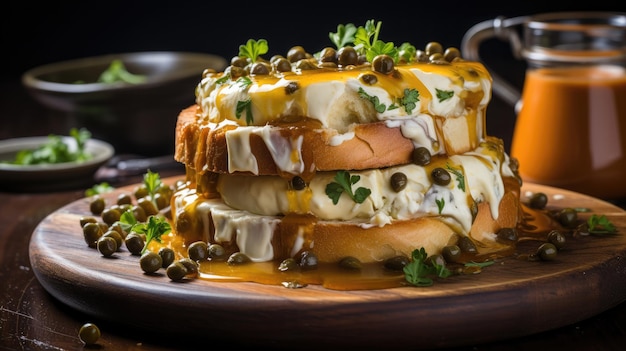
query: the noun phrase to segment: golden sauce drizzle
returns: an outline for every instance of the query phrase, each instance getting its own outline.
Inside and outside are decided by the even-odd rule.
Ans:
[[[327,289],[338,290],[368,290],[394,288],[410,285],[405,279],[404,272],[385,268],[383,262],[369,263],[363,263],[360,269],[353,269],[342,267],[337,263],[320,262],[315,269],[300,269],[289,271],[280,271],[278,261],[246,263],[237,265],[228,264],[225,260],[207,260],[199,263],[199,270],[197,278],[213,282],[252,282],[261,284],[283,286],[287,288],[301,288],[310,285],[320,285]],[[518,243],[529,241],[545,242],[548,232],[554,229],[563,230],[559,223],[545,210],[532,209],[522,203],[523,217],[517,227],[519,238]],[[516,246],[502,245],[493,250],[481,250],[479,254],[472,254],[464,253],[461,257],[460,262],[483,262],[505,258],[528,257],[529,252],[520,252]],[[187,248],[181,236],[172,234],[162,239],[162,245],[173,248],[179,258],[187,257]],[[467,274],[475,273],[481,268],[472,267],[464,268],[462,263],[447,264],[449,268]],[[302,228],[302,215],[296,215],[290,221],[290,216],[286,216],[283,230],[290,230],[289,222],[293,222],[298,228]],[[303,233],[306,242],[307,233]],[[283,245],[283,247],[292,247],[292,245]],[[311,227],[315,221],[311,219]]]

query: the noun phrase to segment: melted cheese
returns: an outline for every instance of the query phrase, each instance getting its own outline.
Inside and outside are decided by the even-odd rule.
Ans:
[[[413,164],[349,173],[361,177],[352,187],[354,192],[359,186],[369,189],[372,193],[361,203],[356,203],[346,192],[342,193],[336,205],[326,193],[326,186],[334,181],[335,172],[317,172],[305,189],[297,191],[290,188],[287,180],[278,176],[248,176],[224,174],[219,176],[217,187],[222,199],[203,199],[190,189],[179,191],[175,197],[175,208],[189,211],[197,218],[202,218],[203,237],[208,237],[211,221],[215,229],[212,240],[216,242],[236,242],[241,251],[256,261],[267,261],[274,257],[271,244],[273,234],[278,224],[285,215],[292,214],[312,215],[322,221],[346,221],[358,224],[365,228],[373,226],[385,226],[395,221],[427,216],[436,216],[445,221],[461,235],[468,235],[473,222],[473,209],[476,202],[488,202],[494,218],[498,218],[498,206],[505,192],[501,174],[513,174],[508,164],[508,157],[488,143],[483,143],[471,153],[440,158],[426,168]],[[433,184],[430,172],[434,167],[442,167],[450,170],[451,182],[446,185]],[[389,180],[394,172],[403,172],[407,177],[407,186],[399,192],[393,190]]]

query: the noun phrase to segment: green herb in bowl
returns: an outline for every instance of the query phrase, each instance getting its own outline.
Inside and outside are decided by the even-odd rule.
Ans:
[[[123,82],[131,84],[137,84],[145,82],[147,78],[147,76],[130,73],[126,68],[122,61],[118,59],[112,61],[110,65],[106,70],[102,72],[98,79],[98,83],[108,83]]]
[[[48,136],[48,142],[35,149],[30,150],[20,150],[16,155],[14,160],[7,162],[12,164],[21,165],[50,164],[73,162],[83,162],[91,159],[93,156],[86,152],[85,147],[87,140],[91,138],[91,133],[86,129],[81,129],[71,128],[70,135],[76,142],[76,149],[72,150],[68,144],[64,142],[61,136],[52,134]]]

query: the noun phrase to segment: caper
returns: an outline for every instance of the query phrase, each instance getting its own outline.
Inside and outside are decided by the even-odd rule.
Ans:
[[[98,252],[100,252],[102,256],[106,257],[110,257],[111,256],[117,251],[118,247],[116,240],[114,239],[115,238],[102,236],[98,239],[96,244]]]
[[[318,260],[317,256],[313,253],[309,251],[304,251],[300,256],[299,262],[298,262],[301,268],[305,270],[316,269],[318,266]]]
[[[291,185],[294,190],[301,190],[305,188],[306,186],[306,184],[302,177],[298,176],[294,176],[291,180]]]
[[[100,226],[102,233],[104,233],[109,230],[109,225],[107,223],[103,222],[100,222],[102,221],[96,223]]]
[[[206,242],[202,241],[197,241],[190,244],[187,250],[188,257],[195,261],[200,261],[208,259],[208,245]]]
[[[243,68],[244,67],[248,64],[247,58],[246,57],[238,56],[234,56],[233,58],[232,56],[230,63],[232,66],[241,67]]]
[[[198,274],[199,269],[198,268],[198,263],[195,261],[187,257],[182,258],[177,261],[179,262],[183,265],[184,265],[187,271],[187,276],[190,277],[196,277]]]
[[[547,204],[548,198],[546,194],[541,192],[533,193],[529,200],[529,206],[534,209],[541,209],[545,208],[546,204]]]
[[[208,248],[208,258],[212,260],[222,260],[226,259],[226,251],[222,245],[216,244],[210,244]]]
[[[459,49],[458,49],[454,47],[450,47],[445,50],[443,55],[445,60],[449,62],[453,62],[455,58],[460,58],[461,56]]]
[[[429,256],[428,256],[425,261],[425,262],[430,264],[434,266],[438,266],[445,267],[446,265],[446,261],[442,254],[434,254]]]
[[[135,218],[138,222],[146,222],[147,220],[147,216],[145,211],[143,207],[139,206],[133,206],[132,208],[132,212]]]
[[[134,255],[139,255],[143,249],[145,243],[142,237],[135,232],[131,232],[126,236],[125,241],[125,245],[129,252]]]
[[[415,59],[419,62],[427,62],[428,60],[428,55],[424,52],[426,51],[422,50],[417,49],[415,55]]]
[[[292,68],[291,64],[287,58],[281,57],[272,63],[276,71],[281,72],[289,72],[293,69]]]
[[[170,197],[161,193],[155,193],[153,201],[156,205],[157,209],[161,210],[169,206]]]
[[[254,63],[253,63],[250,70],[250,74],[253,75],[267,75],[270,73],[271,69],[268,64],[267,64],[263,62],[256,62]]]
[[[394,70],[394,60],[390,55],[381,54],[374,57],[372,64],[374,71],[384,74],[391,74]]]
[[[392,188],[395,192],[399,192],[403,190],[406,187],[407,183],[407,177],[404,173],[400,172],[395,172],[397,173],[393,173],[390,179],[390,183]]]
[[[173,186],[163,183],[160,184],[162,185],[158,187],[157,192],[159,194],[169,199],[173,195],[174,191],[175,188]]]
[[[101,214],[102,220],[110,226],[111,225],[115,222],[120,220],[121,216],[121,215],[120,211],[116,208],[110,207],[111,208],[104,209]]]
[[[94,222],[88,222],[83,227],[83,236],[85,241],[89,247],[94,248],[96,247],[96,243],[98,239],[102,236],[103,232],[101,227],[98,223]]]
[[[541,260],[546,261],[550,261],[555,259],[557,255],[557,251],[558,251],[555,245],[551,243],[542,243],[537,250],[536,254]]]
[[[295,65],[296,69],[301,70],[313,70],[318,68],[315,59],[304,59],[297,61]]]
[[[162,267],[165,268],[169,266],[175,259],[175,253],[173,249],[168,247],[161,247],[158,251],[158,255],[161,256],[162,262]]]
[[[142,184],[135,187],[133,193],[136,199],[138,200],[147,196],[148,196],[149,192],[145,184]]]
[[[122,193],[118,195],[117,200],[117,204],[119,205],[126,204],[130,204],[132,203],[132,199],[130,194],[126,193]]]
[[[226,262],[230,265],[238,265],[247,263],[251,262],[250,258],[246,255],[240,252],[236,252],[232,254],[231,254]]]
[[[86,223],[96,223],[98,220],[94,217],[88,216],[84,216],[80,218],[79,221],[81,228],[83,228]]]
[[[336,63],[337,61],[337,54],[336,50],[332,47],[325,47],[320,53],[320,61],[323,62],[331,62]]]
[[[410,260],[407,256],[403,255],[398,255],[387,259],[384,262],[384,267],[391,270],[398,271],[402,271],[405,266],[410,262]]]
[[[356,258],[352,256],[346,256],[339,261],[339,267],[350,270],[359,270],[363,267],[361,261]]]
[[[146,273],[150,274],[155,272],[162,268],[162,257],[157,253],[151,251],[147,251],[141,255],[140,262],[140,266],[142,270]]]
[[[173,262],[167,266],[166,271],[167,276],[173,281],[179,281],[183,279],[187,274],[188,273],[186,268],[181,262],[177,261]]]
[[[319,68],[326,69],[336,69],[338,68],[337,63],[333,62],[320,62],[318,65]]]
[[[106,204],[105,199],[99,196],[96,196],[91,200],[89,205],[91,213],[95,214],[96,215],[100,215],[105,208]]]
[[[137,200],[137,205],[143,208],[144,211],[147,216],[154,215],[158,213],[158,209],[154,203],[147,197],[144,197]]]
[[[368,85],[372,85],[377,83],[378,79],[375,74],[371,74],[367,73],[369,74],[364,74],[360,76],[360,78],[364,83]]]
[[[435,184],[442,186],[446,186],[450,183],[451,179],[451,176],[449,172],[443,168],[439,167],[432,169],[431,175]]]
[[[461,255],[461,248],[457,245],[447,245],[442,248],[442,254],[444,258],[447,262],[459,262]]]
[[[466,236],[461,236],[458,240],[457,244],[461,250],[462,252],[471,253],[475,253],[477,252],[477,248],[474,242],[470,238]]]
[[[576,226],[574,233],[577,235],[580,235],[585,236],[590,235],[589,225],[587,222],[583,222]]]
[[[247,74],[246,68],[242,67],[234,66],[228,66],[224,72],[224,74],[226,74],[230,76],[231,80],[236,80],[241,77],[246,76]]]
[[[424,147],[418,147],[413,150],[412,157],[412,159],[413,163],[420,166],[424,166],[429,164],[431,160],[431,155],[428,149]]]
[[[192,226],[192,220],[190,215],[187,211],[181,210],[183,211],[179,211],[176,215],[176,232],[181,234],[187,232]]]
[[[559,231],[557,230],[552,230],[548,233],[547,238],[548,242],[552,243],[558,250],[562,249],[564,247],[566,240],[565,236]]]
[[[218,72],[215,69],[211,68],[207,68],[203,70],[202,74],[202,78],[206,78],[212,76]]]
[[[78,336],[81,341],[87,345],[95,345],[101,336],[100,330],[98,326],[92,323],[84,323],[79,330]]]
[[[439,53],[443,53],[443,48],[441,44],[437,42],[430,42],[426,44],[425,49],[425,53],[427,56],[431,56],[432,54]]]
[[[105,237],[109,237],[113,238],[116,242],[117,248],[120,248],[124,242],[124,241],[120,233],[117,231],[110,228],[101,236]]]
[[[444,58],[443,53],[432,53],[428,58],[428,60],[432,63],[447,63]]]
[[[567,228],[571,228],[575,227],[577,220],[577,211],[572,208],[565,208],[558,212],[558,220],[560,224]]]
[[[290,257],[291,258],[284,259],[279,265],[278,270],[282,272],[290,271],[294,271],[298,269],[298,265],[295,259]]]
[[[516,228],[507,227],[505,228],[500,228],[496,234],[497,236],[497,240],[504,243],[517,242],[518,238],[518,234]]]
[[[305,58],[306,58],[306,53],[305,49],[301,46],[295,46],[291,48],[290,48],[287,54],[287,59],[291,62],[293,63],[301,60]]]
[[[342,66],[355,65],[358,63],[358,54],[354,48],[350,46],[344,46],[337,51],[338,64]]]
[[[118,221],[109,226],[109,230],[113,230],[118,232],[122,238],[123,239],[125,238],[128,233],[127,233],[122,224],[120,221]]]

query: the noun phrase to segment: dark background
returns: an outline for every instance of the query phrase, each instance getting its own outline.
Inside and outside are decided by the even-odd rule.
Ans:
[[[316,52],[329,45],[328,32],[335,32],[338,24],[353,23],[358,26],[370,19],[380,20],[383,24],[379,39],[396,43],[410,42],[419,48],[431,41],[438,41],[445,47],[460,47],[463,35],[472,25],[501,15],[509,17],[556,11],[626,11],[626,1],[620,5],[605,1],[595,1],[577,5],[559,6],[550,1],[373,1],[364,2],[316,1],[259,1],[247,3],[242,1],[124,1],[114,0],[105,2],[77,1],[35,3],[26,1],[5,7],[2,25],[2,41],[3,71],[0,75],[0,125],[11,123],[26,123],[34,114],[43,116],[47,113],[26,92],[21,85],[20,77],[24,71],[39,65],[70,59],[114,53],[145,51],[186,51],[210,53],[229,58],[237,54],[239,45],[250,39],[267,39],[270,49],[267,58],[274,54],[285,54],[291,46],[301,45],[311,52]],[[524,71],[523,63],[512,58],[509,46],[495,39],[486,43],[483,55],[489,67],[521,87]],[[503,138],[508,149],[515,117],[513,108],[495,96],[488,110],[488,133]],[[48,133],[67,133],[53,122],[42,124]],[[3,133],[0,129],[0,139],[20,136]]]

